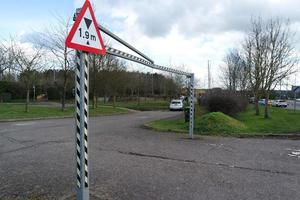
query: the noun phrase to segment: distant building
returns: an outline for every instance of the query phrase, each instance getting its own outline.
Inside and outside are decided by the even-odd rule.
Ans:
[[[194,89],[195,96],[196,98],[200,97],[206,93],[207,89]],[[182,95],[187,96],[188,96],[188,88],[184,87],[183,89],[182,87],[181,93]]]
[[[198,97],[196,98],[203,96],[207,91],[207,89],[195,89],[195,97]]]

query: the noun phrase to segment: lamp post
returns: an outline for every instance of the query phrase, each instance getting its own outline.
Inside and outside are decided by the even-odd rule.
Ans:
[[[33,101],[35,102],[36,97],[34,96],[36,96],[35,93],[35,85],[33,85]]]

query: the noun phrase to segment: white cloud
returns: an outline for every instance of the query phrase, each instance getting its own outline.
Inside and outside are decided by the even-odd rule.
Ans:
[[[173,0],[167,0],[163,1],[157,0],[129,0],[125,1],[117,0],[93,0],[92,3],[96,11],[98,22],[114,32],[122,38],[134,46],[154,59],[156,63],[166,65],[174,64],[179,65],[184,65],[191,71],[195,72],[197,78],[201,80],[202,87],[207,75],[207,60],[210,60],[212,64],[212,75],[214,80],[214,86],[222,86],[219,80],[219,67],[222,63],[223,58],[227,51],[231,48],[239,46],[244,37],[244,33],[249,26],[251,17],[260,16],[265,18],[276,17],[286,18],[290,19],[292,26],[292,30],[296,32],[299,39],[300,10],[295,8],[300,8],[300,0],[255,0],[190,0],[185,1]],[[75,0],[74,5],[79,8],[82,4],[83,0]],[[127,50],[111,41],[111,45],[123,50]],[[300,47],[299,42],[296,45],[298,52]],[[133,63],[131,68],[137,68]],[[142,70],[146,67],[140,67]]]

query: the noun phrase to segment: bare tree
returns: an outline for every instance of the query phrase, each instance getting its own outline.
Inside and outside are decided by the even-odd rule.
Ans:
[[[261,87],[262,87],[262,91],[266,101],[265,106],[265,110],[264,117],[267,118],[269,117],[268,103],[269,99],[270,91],[274,89],[278,84],[282,80],[295,72],[295,68],[296,60],[293,56],[293,52],[294,48],[291,41],[292,37],[291,31],[290,31],[288,22],[283,22],[282,20],[276,19],[275,20],[271,19],[271,20],[267,21],[264,28],[266,32],[267,44],[265,53],[263,56],[264,62],[263,79]]]
[[[3,48],[1,44],[0,49],[0,79],[1,81],[4,72],[7,68],[8,67],[7,62],[7,54],[4,47]]]
[[[221,78],[223,81],[227,89],[234,92],[238,90],[245,90],[247,87],[247,81],[246,64],[240,52],[236,49],[233,49],[229,51],[224,59],[225,67],[222,68],[222,73]]]
[[[4,73],[7,69],[11,69],[13,67],[14,61],[13,57],[12,52],[11,46],[7,45],[4,44],[4,42],[0,44],[0,81],[2,78]]]
[[[244,44],[244,48],[246,67],[252,92],[255,98],[256,110],[256,115],[259,115],[258,99],[263,95],[265,98],[265,111],[264,117],[269,118],[268,105],[270,91],[274,89],[280,81],[295,72],[294,68],[296,61],[293,57],[293,46],[291,42],[292,36],[288,23],[278,19],[274,20],[263,21],[260,17],[257,19],[252,21],[252,26],[250,31],[248,34]]]
[[[30,89],[35,79],[35,73],[43,67],[42,58],[43,60],[43,51],[42,47],[37,48],[33,47],[30,49],[26,49],[19,44],[16,39],[12,39],[10,46],[14,60],[15,64],[14,68],[19,74],[20,79],[24,84],[26,88],[26,96],[25,111],[28,112]]]
[[[53,61],[63,72],[61,83],[62,88],[61,99],[61,110],[64,111],[65,109],[66,97],[66,93],[68,81],[68,78],[71,74],[73,58],[72,54],[73,50],[66,47],[65,45],[65,41],[71,26],[71,18],[65,18],[56,14],[55,19],[55,24],[49,25],[44,32],[40,33],[38,37],[33,39],[36,44],[43,46],[51,52],[54,57]]]
[[[244,54],[246,65],[246,70],[248,75],[250,88],[254,97],[255,101],[256,116],[257,115],[259,115],[259,107],[258,102],[261,96],[261,85],[263,77],[262,75],[263,67],[263,56],[266,50],[265,45],[266,47],[266,39],[263,33],[262,27],[261,24],[261,20],[257,20],[259,21],[252,21],[252,24],[251,29],[246,37],[243,47],[244,49]]]
[[[93,54],[90,58],[91,62],[90,60],[91,65],[90,70],[91,77],[90,79],[91,87],[92,99],[92,103],[93,109],[97,108],[98,104],[98,94],[99,90],[98,86],[100,87],[102,86],[98,84],[98,79],[100,71],[103,68],[104,64],[105,57],[100,55],[98,55]]]

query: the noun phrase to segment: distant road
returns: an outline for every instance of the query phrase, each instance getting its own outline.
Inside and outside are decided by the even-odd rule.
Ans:
[[[294,100],[290,100],[288,101],[288,105],[287,109],[294,109]],[[299,110],[300,110],[300,101],[297,101],[296,104],[296,109]]]

